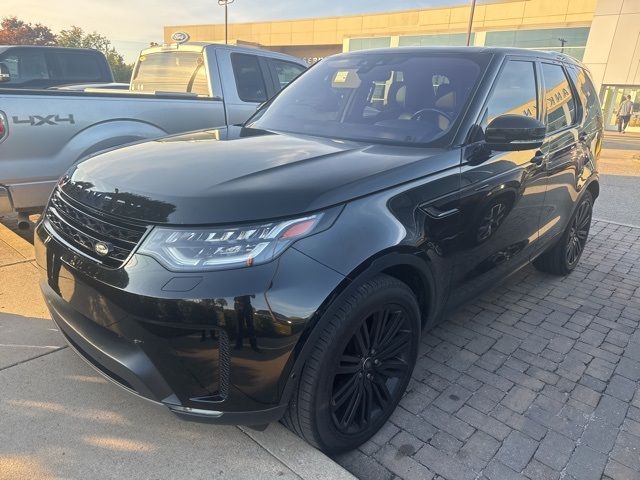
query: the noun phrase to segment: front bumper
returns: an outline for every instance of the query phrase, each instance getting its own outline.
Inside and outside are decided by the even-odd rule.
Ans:
[[[52,317],[73,349],[101,374],[134,394],[166,406],[176,414],[190,419],[215,423],[258,425],[278,420],[286,409],[293,382],[293,366],[320,307],[345,278],[292,248],[273,263],[250,268],[197,274],[177,274],[167,271],[154,260],[137,254],[121,269],[108,269],[76,252],[40,224],[35,235],[36,260],[43,273],[41,288]]]

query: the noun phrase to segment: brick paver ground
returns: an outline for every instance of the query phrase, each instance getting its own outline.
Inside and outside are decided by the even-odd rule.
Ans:
[[[380,432],[359,449],[335,459],[360,478],[377,480],[442,478],[451,480],[496,479],[640,479],[640,230],[604,222],[593,222],[592,236],[579,267],[567,278],[552,277],[528,267],[504,284],[461,309],[444,323],[423,336],[420,356],[409,388],[398,409]]]

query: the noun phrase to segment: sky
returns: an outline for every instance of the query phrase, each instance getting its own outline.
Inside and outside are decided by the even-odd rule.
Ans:
[[[27,22],[42,23],[57,31],[75,24],[87,31],[96,31],[108,37],[120,52],[131,62],[137,57],[139,50],[146,48],[152,41],[163,42],[163,25],[218,23],[224,23],[223,8],[219,7],[216,0],[58,0],[54,2],[42,0],[0,0],[0,17],[15,16]],[[465,0],[293,0],[236,0],[229,8],[229,22],[243,22],[342,15],[417,8],[424,8],[465,3]]]

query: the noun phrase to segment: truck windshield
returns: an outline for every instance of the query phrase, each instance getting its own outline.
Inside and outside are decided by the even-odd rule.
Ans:
[[[391,53],[384,52],[344,56],[327,59],[312,68],[289,86],[267,107],[250,120],[248,126],[261,129],[361,141],[409,144],[429,143],[449,132],[469,100],[488,61],[488,56],[431,52]]]
[[[134,91],[157,92],[194,93],[200,96],[210,96],[209,86],[204,59],[202,53],[194,52],[169,51],[144,55],[140,57],[137,67],[133,74],[130,88]]]

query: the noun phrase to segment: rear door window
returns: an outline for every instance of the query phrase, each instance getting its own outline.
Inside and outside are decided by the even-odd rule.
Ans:
[[[55,52],[53,55],[57,67],[55,71],[54,78],[63,80],[74,81],[84,81],[89,82],[102,80],[102,63],[97,55],[77,52]]]
[[[542,69],[545,85],[546,119],[547,133],[553,133],[576,123],[576,102],[567,77],[562,66],[554,64],[542,63]]]
[[[134,72],[131,83],[131,89],[135,91],[155,92],[195,93],[200,96],[209,96],[209,84],[204,57],[200,52],[178,52],[174,51],[148,54],[140,57],[138,66]]]
[[[538,114],[538,107],[535,64],[529,61],[509,60],[501,71],[488,101],[482,123],[484,128],[496,117],[506,114],[513,114],[529,116],[537,118]]]
[[[37,51],[21,50],[23,51],[12,52],[0,57],[0,62],[4,63],[8,68],[11,76],[11,83],[23,83],[36,80],[48,80],[50,76],[45,54],[41,51]]]
[[[240,99],[245,102],[260,103],[267,100],[267,93],[265,81],[257,56],[253,55],[233,53],[231,56],[231,60],[238,93]]]
[[[307,69],[305,67],[291,62],[275,59],[269,59],[278,81],[277,88],[282,89]]]

